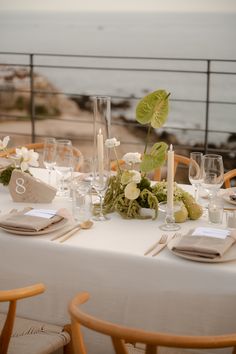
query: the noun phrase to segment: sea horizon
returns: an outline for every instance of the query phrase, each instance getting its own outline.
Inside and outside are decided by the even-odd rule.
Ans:
[[[47,11],[31,12],[0,11],[0,42],[1,52],[13,52],[84,55],[122,56],[164,58],[213,59],[236,60],[236,48],[233,44],[236,31],[236,13],[168,12],[149,13],[127,12],[53,12]],[[79,70],[61,70],[36,68],[39,73],[46,76],[59,90],[72,93],[89,95],[100,94],[115,96],[130,97],[134,96],[141,97],[146,93],[162,87],[171,92],[172,99],[182,99],[182,98],[202,100],[205,96],[205,76],[196,81],[191,81],[188,76],[179,79],[178,75],[162,73],[145,72],[99,71]],[[179,103],[172,106],[170,125],[205,129],[204,108],[193,106],[182,107]],[[236,108],[228,106],[219,108],[214,106],[211,113],[210,128],[216,128],[220,131],[232,130]],[[221,100],[236,101],[236,83],[234,77],[229,80],[226,76],[220,79],[214,78],[211,100]],[[144,61],[136,62],[127,60],[125,64],[121,61],[104,60],[100,63],[98,59],[94,66],[124,65],[138,68],[143,67]],[[68,65],[67,58],[59,59],[45,58],[46,63],[64,65]],[[145,60],[145,67],[157,67],[156,61]],[[227,135],[218,133],[216,141],[225,141]],[[189,139],[194,139],[191,131],[188,135]],[[41,57],[39,64],[46,64]],[[69,60],[69,66],[75,62]],[[86,64],[80,60],[81,65]],[[91,64],[88,60],[86,65]],[[226,92],[223,87],[227,88]]]

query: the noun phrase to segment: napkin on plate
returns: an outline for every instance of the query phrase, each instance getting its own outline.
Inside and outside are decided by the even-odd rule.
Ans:
[[[233,244],[236,240],[236,233],[231,232],[231,234],[224,239],[216,237],[208,236],[199,236],[197,235],[193,236],[189,235],[189,234],[178,239],[173,246],[172,249],[175,253],[178,253],[184,255],[213,259],[217,257],[222,257]]]
[[[25,208],[25,209],[11,213],[8,214],[3,216],[0,221],[0,227],[10,230],[26,231],[36,232],[44,229],[55,223],[60,222],[63,218],[64,217],[57,214],[49,218],[41,217],[40,216],[28,215],[27,212],[33,208]]]

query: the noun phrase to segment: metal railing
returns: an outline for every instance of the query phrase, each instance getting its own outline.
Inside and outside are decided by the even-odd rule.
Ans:
[[[95,86],[91,92],[84,92],[84,88],[68,90],[42,91],[35,88],[34,81],[35,73],[56,70],[61,72],[65,70],[70,73],[70,77],[76,72],[102,73],[108,77],[115,73],[142,75],[142,78],[156,76],[165,88],[164,77],[168,76],[168,85],[179,83],[178,89],[181,95],[171,95],[170,102],[177,107],[176,113],[179,106],[184,107],[191,105],[200,105],[201,117],[195,120],[201,122],[197,127],[187,125],[189,113],[194,112],[194,108],[188,110],[185,118],[183,114],[183,124],[178,126],[167,123],[162,131],[181,132],[192,134],[197,132],[204,137],[197,147],[204,152],[214,151],[232,154],[232,148],[227,146],[227,143],[222,146],[217,146],[217,136],[215,147],[209,140],[209,134],[223,134],[227,137],[236,135],[236,125],[229,123],[226,129],[212,125],[217,107],[221,107],[222,111],[230,106],[230,112],[222,116],[226,126],[227,119],[233,122],[236,115],[236,60],[198,59],[173,58],[140,57],[89,55],[67,55],[40,53],[35,54],[6,52],[0,52],[0,65],[10,67],[29,68],[30,89],[18,91],[29,94],[30,98],[29,117],[31,124],[31,141],[34,142],[39,135],[36,128],[36,120],[43,118],[35,111],[35,97],[40,94],[49,95],[57,95],[62,93],[70,97],[88,97],[100,93]],[[113,101],[125,100],[135,102],[143,96],[139,94],[117,95],[115,88],[112,95],[108,92]],[[21,118],[17,114],[13,115],[8,112],[0,110],[0,120],[14,119]],[[112,120],[112,124],[116,125],[123,124],[129,126],[135,126],[136,122],[132,118],[121,121]],[[194,150],[194,144],[189,143],[179,143],[179,148],[187,150]],[[201,81],[198,95],[194,90],[194,82]],[[3,83],[0,87],[0,94],[10,89]],[[193,97],[187,92],[192,91]],[[148,87],[147,91],[154,90]],[[186,84],[190,84],[191,90]],[[11,88],[16,92],[17,88]],[[222,78],[224,82],[221,86]]]

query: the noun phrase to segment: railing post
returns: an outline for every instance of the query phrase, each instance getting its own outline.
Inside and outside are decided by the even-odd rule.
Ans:
[[[208,150],[208,142],[209,124],[209,113],[210,95],[210,76],[211,64],[211,60],[208,59],[207,62],[207,68],[206,75],[207,73],[206,92],[206,100],[205,119],[205,130],[204,149],[204,153],[206,154]]]
[[[34,63],[33,58],[34,60],[34,54],[30,54],[30,110],[31,128],[31,138],[32,142],[35,142],[35,113],[34,96]]]

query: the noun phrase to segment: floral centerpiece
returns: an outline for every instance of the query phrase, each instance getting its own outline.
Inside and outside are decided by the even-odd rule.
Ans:
[[[103,209],[105,213],[118,212],[123,218],[147,218],[141,214],[143,208],[151,209],[153,212],[152,218],[155,219],[158,214],[158,206],[159,202],[167,200],[167,183],[165,181],[152,184],[147,174],[160,167],[165,163],[167,144],[163,142],[157,142],[148,150],[148,145],[150,134],[152,128],[158,129],[165,123],[168,113],[168,102],[169,94],[164,90],[158,90],[144,97],[138,104],[136,110],[136,120],[141,124],[148,125],[148,131],[143,154],[137,153],[128,153],[123,156],[122,160],[122,167],[118,157],[116,149],[121,143],[115,138],[106,140],[105,144],[107,148],[114,149],[116,160],[116,175],[111,176],[109,182],[104,198]],[[174,191],[174,200],[179,201],[182,206],[175,216],[177,222],[184,222],[187,218],[196,219],[201,216],[202,210],[191,195],[183,190],[175,184]]]
[[[20,148],[16,148],[16,151],[14,156],[6,156],[10,161],[10,162],[9,166],[2,171],[1,170],[0,177],[0,182],[4,185],[8,185],[10,181],[13,170],[16,169],[20,170],[23,172],[30,173],[29,168],[30,166],[34,167],[38,167],[39,165],[38,158],[39,160],[39,154],[32,149],[28,150],[25,146]],[[10,139],[8,135],[1,140],[0,141],[0,151],[3,152],[7,150],[7,146]]]

